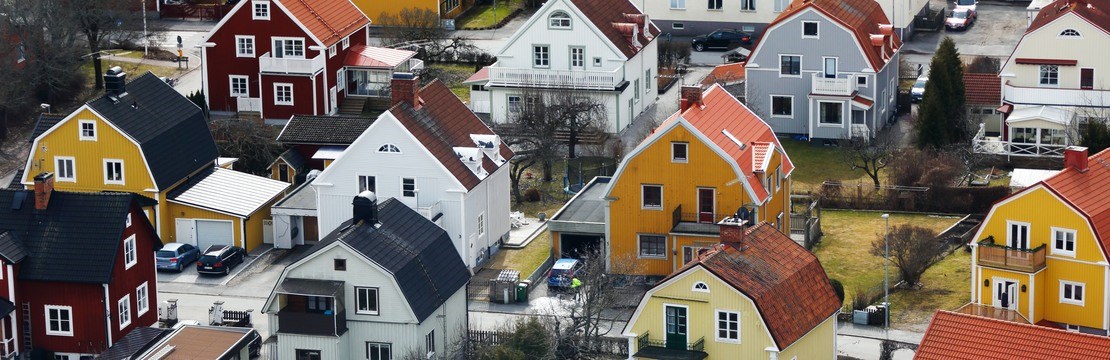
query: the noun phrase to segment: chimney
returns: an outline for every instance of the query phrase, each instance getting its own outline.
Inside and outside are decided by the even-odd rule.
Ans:
[[[1073,168],[1082,173],[1089,170],[1088,158],[1088,150],[1086,147],[1074,146],[1070,146],[1065,149],[1064,154],[1065,169],[1069,168]]]
[[[36,210],[47,210],[49,202],[54,186],[54,174],[50,172],[44,172],[34,176],[35,206]]]
[[[684,111],[691,107],[696,105],[699,106],[703,105],[702,102],[702,89],[698,86],[684,86],[681,88],[680,99],[680,111]]]
[[[116,66],[107,70],[104,76],[104,85],[107,94],[120,95],[126,93],[126,74],[121,67]]]
[[[356,224],[363,223],[374,225],[378,223],[378,205],[376,196],[374,192],[367,190],[357,195],[353,201],[353,212],[352,223]]]
[[[718,223],[720,230],[720,242],[734,247],[739,250],[743,250],[742,246],[746,236],[747,225],[745,220],[738,215],[733,215],[735,216],[727,217]]]
[[[418,77],[411,73],[398,72],[393,74],[391,82],[391,100],[390,107],[399,103],[406,102],[413,106],[414,108],[418,106],[419,100],[417,92],[419,87],[418,81]]]

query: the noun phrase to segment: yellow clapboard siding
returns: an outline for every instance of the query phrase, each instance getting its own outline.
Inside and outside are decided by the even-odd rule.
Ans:
[[[60,190],[97,192],[102,191],[119,191],[140,193],[151,196],[143,190],[154,189],[155,185],[139,147],[126,136],[88,109],[82,109],[73,116],[56,126],[54,130],[41,136],[31,154],[31,165],[23,179],[25,183],[33,182],[34,176],[46,170],[56,174],[55,188]],[[105,184],[105,159],[123,160],[125,185]],[[57,177],[56,157],[73,157],[75,172],[75,182],[67,181]],[[79,122],[86,121],[96,121],[96,141],[79,140]]]

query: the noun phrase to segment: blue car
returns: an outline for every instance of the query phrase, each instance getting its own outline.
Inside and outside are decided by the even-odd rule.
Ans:
[[[199,250],[195,247],[189,244],[179,243],[171,243],[165,245],[159,250],[155,252],[156,264],[156,269],[161,270],[174,270],[180,272],[187,266],[198,259],[199,255]]]
[[[572,282],[580,268],[580,264],[579,260],[567,258],[563,258],[556,261],[551,270],[549,270],[547,284],[549,288],[554,288],[565,289],[570,287]]]

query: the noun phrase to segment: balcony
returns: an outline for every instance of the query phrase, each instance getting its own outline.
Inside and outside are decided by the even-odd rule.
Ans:
[[[683,213],[681,204],[672,211],[672,226],[671,233],[698,234],[720,235],[720,225],[717,224],[717,214],[713,213]]]
[[[285,278],[276,288],[282,308],[277,312],[278,324],[278,333],[325,336],[338,336],[344,334],[347,330],[345,311],[343,306],[344,292],[344,282],[339,281],[295,278]]]
[[[1003,140],[1002,138],[986,136],[984,124],[980,124],[980,128],[974,136],[972,140],[973,150],[975,153],[1025,157],[1063,157],[1065,149],[1069,146],[1067,143],[1063,144],[1041,143],[1042,137],[1039,132],[1051,130],[1047,129],[1033,128],[1037,130],[1037,135],[1033,136],[1032,142],[1022,142]]]
[[[265,73],[290,74],[313,74],[317,72],[322,71],[325,65],[325,59],[323,55],[319,55],[310,59],[294,58],[279,58],[271,56],[271,53],[268,52],[259,57],[259,64],[260,72]]]
[[[1016,104],[1087,107],[1102,107],[1110,105],[1110,90],[1100,89],[1084,89],[1049,87],[1031,87],[1011,85],[1008,80],[1003,87],[1003,101],[1007,103]]]
[[[1022,249],[999,245],[994,244],[994,238],[988,238],[980,241],[977,251],[977,264],[1002,269],[1028,273],[1035,273],[1045,268],[1046,260],[1046,246],[1043,244],[1033,249]]]
[[[699,338],[692,343],[679,343],[681,344],[670,343],[665,340],[650,338],[649,332],[645,332],[637,337],[637,351],[633,356],[637,358],[656,359],[679,359],[700,360],[709,356],[704,350],[704,337]]]
[[[821,73],[814,73],[812,80],[811,94],[818,95],[841,96],[850,96],[856,91],[855,87],[851,79],[845,78],[824,78]]]
[[[278,321],[278,333],[309,335],[338,336],[344,334],[347,330],[345,311],[341,310],[330,314],[326,313],[304,312],[297,309],[291,309],[288,306],[277,313]]]
[[[489,86],[516,87],[527,87],[596,90],[613,90],[620,86],[624,80],[619,68],[612,71],[558,70],[544,69],[523,69],[503,68],[494,66],[490,70]]]

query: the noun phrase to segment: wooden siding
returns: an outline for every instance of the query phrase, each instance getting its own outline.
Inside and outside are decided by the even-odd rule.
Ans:
[[[166,216],[163,216],[164,222],[163,238],[165,243],[177,242],[176,235],[176,219],[182,219],[224,220],[232,222],[233,230],[234,245],[243,247],[241,218],[236,217],[177,203],[168,203]]]
[[[61,190],[96,192],[103,191],[122,191],[138,193],[151,196],[143,190],[156,188],[138,145],[133,142],[122,133],[116,130],[107,122],[87,109],[83,109],[71,118],[61,123],[52,131],[41,136],[31,155],[31,166],[24,175],[24,183],[32,183],[35,175],[45,171],[55,172],[55,188]],[[113,185],[105,184],[105,170],[104,159],[114,159],[123,160],[125,185]],[[76,182],[68,182],[57,178],[55,156],[73,157],[76,178]],[[96,141],[79,141],[79,120],[92,120],[96,122]]]

